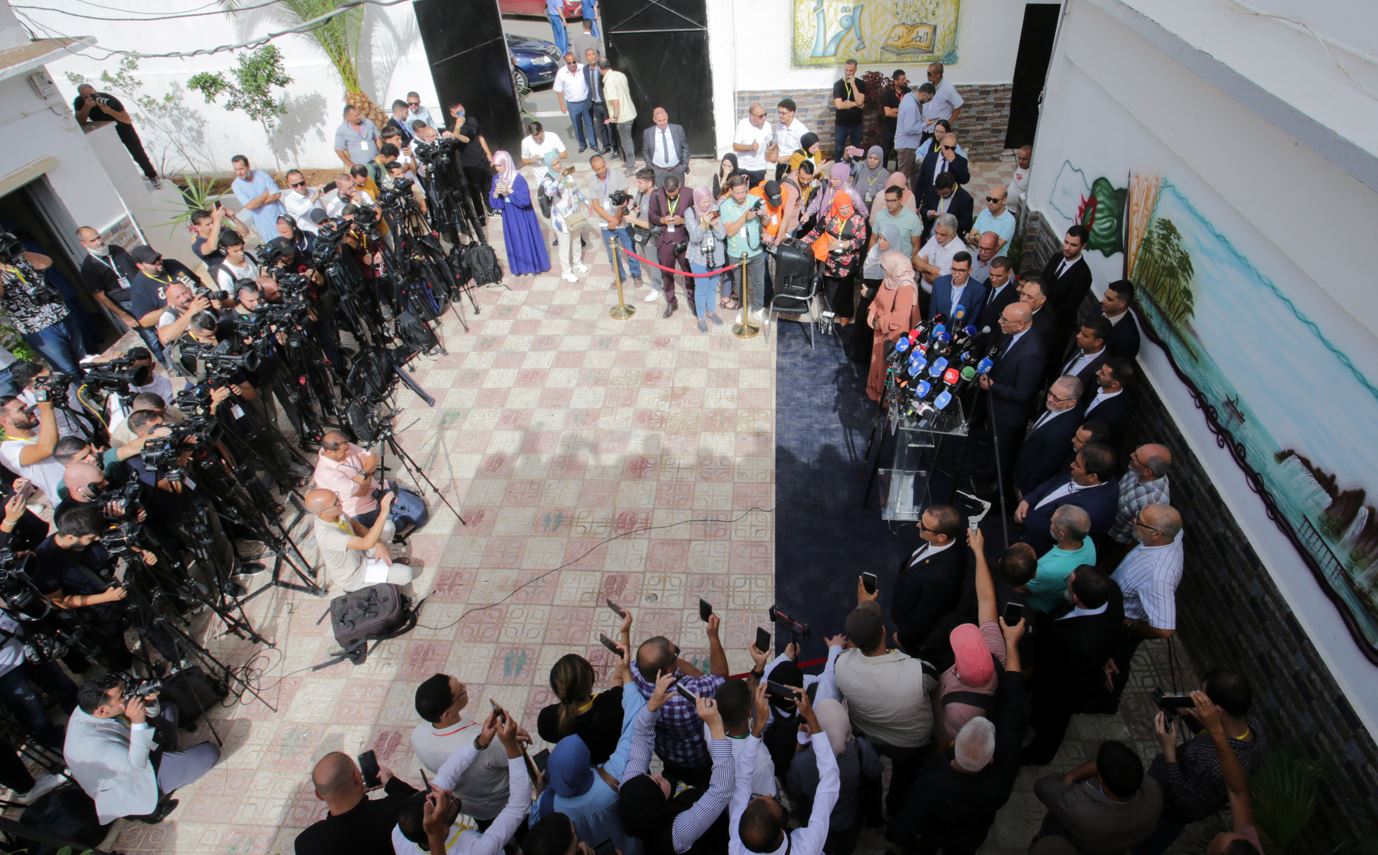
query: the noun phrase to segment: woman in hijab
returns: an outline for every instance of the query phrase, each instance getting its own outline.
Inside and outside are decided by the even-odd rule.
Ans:
[[[695,205],[686,212],[685,225],[688,235],[687,256],[692,273],[701,274],[711,269],[719,269],[725,265],[725,229],[718,214],[718,197],[701,188],[695,192]],[[720,326],[724,322],[716,310],[720,286],[725,301],[731,299],[732,283],[730,278],[722,280],[717,276],[698,279],[694,291],[695,311],[699,332],[708,332],[708,321]]]
[[[490,204],[502,218],[502,228],[509,274],[516,276],[541,274],[550,270],[550,262],[536,214],[532,206],[532,196],[525,178],[518,173],[509,152],[499,151],[494,154],[492,165],[495,173],[490,193]]]
[[[872,348],[869,324],[869,312],[870,306],[885,275],[881,260],[884,253],[892,249],[903,252],[901,231],[896,225],[887,222],[875,233],[862,268],[862,282],[854,315],[862,325],[865,335],[859,330],[848,353],[854,360],[863,365],[869,365]]]
[[[867,209],[875,208],[875,199],[882,190],[888,174],[883,162],[884,152],[882,146],[876,145],[868,149],[865,159],[857,162],[852,168],[852,184]]]
[[[729,152],[723,156],[718,173],[714,175],[712,182],[712,198],[717,199],[723,198],[728,192],[728,179],[734,174],[745,171],[740,170],[738,163],[738,155],[734,152]]]
[[[885,372],[884,348],[887,344],[895,342],[908,328],[912,312],[917,300],[916,275],[908,255],[901,251],[891,250],[883,254],[881,261],[885,276],[868,311],[868,321],[873,331],[873,341],[870,370],[868,374],[867,395],[873,401],[880,402],[884,390]]]
[[[840,190],[833,195],[828,213],[801,242],[807,245],[813,245],[826,236],[826,251],[815,247],[814,256],[823,261],[823,282],[826,302],[829,309],[834,312],[838,325],[845,326],[850,321],[853,304],[852,281],[867,239],[868,230],[864,216],[854,209],[851,194]]]
[[[613,676],[620,703],[618,717],[622,724],[614,750],[603,762],[592,758],[588,743],[578,735],[569,735],[558,740],[551,751],[546,770],[547,786],[530,809],[529,821],[532,826],[555,811],[564,814],[573,822],[579,840],[597,843],[611,839],[622,855],[641,855],[640,842],[625,831],[618,810],[618,783],[624,772],[631,749],[634,730],[632,724],[646,704],[639,690],[627,684],[632,682],[629,659],[620,658]]]
[[[846,163],[834,163],[830,169],[827,180],[820,191],[814,195],[814,199],[810,204],[811,211],[821,218],[831,210],[834,196],[841,192],[847,192],[850,197],[853,209],[864,219],[869,213],[869,208],[859,200],[858,195],[851,186],[851,169]]]
[[[853,737],[846,707],[834,698],[821,698],[813,703],[814,712],[836,757],[840,781],[840,792],[829,818],[829,831],[823,850],[830,855],[849,855],[854,849],[860,832],[863,782],[872,782],[879,789],[882,768],[880,758],[868,742]],[[785,779],[786,790],[798,807],[792,813],[806,816],[810,812],[813,795],[819,784],[817,760],[812,751],[801,751],[794,760]]]
[[[655,726],[675,678],[671,672],[657,677],[654,693],[635,717],[631,751],[620,784],[618,806],[623,826],[629,834],[639,837],[647,855],[676,855],[725,852],[728,844],[727,807],[733,791],[734,771],[732,750],[714,699],[698,698],[695,710],[710,730],[709,750],[713,761],[708,789],[681,786],[678,790],[661,774],[651,774],[649,770],[655,739]]]

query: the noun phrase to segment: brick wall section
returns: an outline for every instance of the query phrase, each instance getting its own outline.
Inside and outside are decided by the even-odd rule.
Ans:
[[[1245,672],[1253,684],[1256,713],[1263,719],[1271,742],[1303,740],[1309,755],[1325,765],[1315,816],[1294,849],[1311,853],[1329,852],[1342,841],[1358,839],[1378,827],[1378,748],[1331,675],[1329,667],[1291,613],[1291,609],[1191,451],[1155,391],[1144,382],[1131,389],[1138,417],[1131,422],[1131,443],[1162,442],[1173,451],[1172,504],[1182,512],[1187,528],[1185,575],[1177,596],[1181,642],[1200,674],[1221,665]],[[1060,246],[1061,237],[1038,212],[1031,212],[1026,227],[1021,270],[1038,270]],[[1093,308],[1089,298],[1083,312]]]
[[[959,85],[959,91],[965,102],[957,127],[959,140],[972,161],[998,159],[1004,149],[1004,140],[1008,121],[1011,84],[988,85]],[[782,98],[791,97],[798,105],[798,117],[806,126],[819,135],[826,147],[831,148],[834,136],[833,109],[831,105],[831,90],[783,90],[748,90],[735,92],[734,128],[737,121],[746,116],[748,106],[757,100],[764,105],[771,120],[776,121],[775,106]]]

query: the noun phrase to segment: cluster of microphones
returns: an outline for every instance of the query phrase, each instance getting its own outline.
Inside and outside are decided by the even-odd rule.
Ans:
[[[981,347],[991,331],[990,327],[978,328],[973,325],[963,325],[966,315],[965,307],[957,305],[949,316],[940,313],[899,338],[887,356],[889,378],[893,385],[893,401],[901,414],[916,418],[929,417],[948,410],[954,400],[981,375],[990,373],[999,352],[998,345],[983,351]]]

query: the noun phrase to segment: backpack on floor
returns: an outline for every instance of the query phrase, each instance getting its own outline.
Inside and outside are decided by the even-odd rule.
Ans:
[[[160,698],[166,703],[172,703],[178,711],[180,725],[185,731],[195,730],[195,722],[207,711],[216,707],[227,695],[227,689],[224,684],[212,680],[200,666],[193,666],[174,673],[164,679]]]
[[[22,824],[62,840],[62,844],[33,842],[25,852],[35,855],[56,855],[74,843],[87,847],[97,847],[105,837],[108,827],[100,824],[93,800],[77,786],[65,785],[46,794],[25,808],[19,818]]]
[[[478,285],[496,284],[502,282],[503,274],[496,253],[491,246],[484,244],[477,244],[470,247],[465,256],[467,271]]]
[[[334,637],[343,650],[345,658],[357,665],[363,663],[368,651],[368,643],[396,637],[412,629],[416,622],[416,615],[408,599],[397,585],[383,583],[374,585],[334,598],[330,605],[330,617]]]

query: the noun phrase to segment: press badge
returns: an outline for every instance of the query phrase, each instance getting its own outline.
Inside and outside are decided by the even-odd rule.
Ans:
[[[231,413],[236,420],[243,419],[245,416],[245,411],[237,404],[231,406]]]

